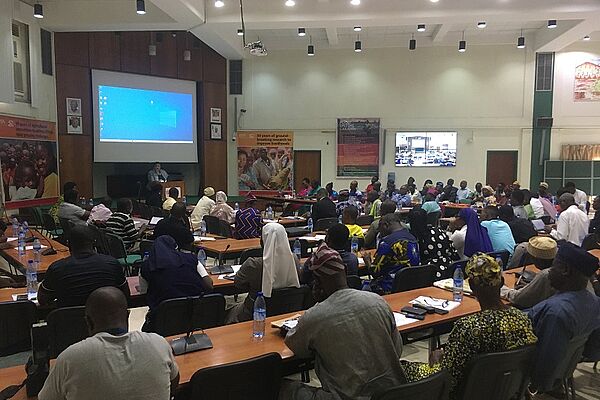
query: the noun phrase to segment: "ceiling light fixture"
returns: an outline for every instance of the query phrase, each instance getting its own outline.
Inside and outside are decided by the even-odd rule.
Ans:
[[[243,29],[239,28],[241,29],[237,29],[237,35],[239,36],[243,36],[244,34],[244,33]]]
[[[361,4],[361,0],[351,0],[350,3],[352,5],[357,6]]]
[[[362,43],[358,34],[357,36],[357,40],[355,42],[354,51],[358,53],[362,52]]]
[[[141,15],[146,14],[145,5],[145,1],[143,0],[136,0],[136,12]]]
[[[419,24],[417,27],[417,31],[420,32],[422,32],[426,31],[426,25],[424,24]]]
[[[362,27],[360,26],[354,26],[353,30],[356,32],[360,32],[362,31]]]
[[[416,39],[414,38],[414,34],[412,34],[412,36],[409,42],[409,50],[415,50],[417,45]]]
[[[466,52],[466,48],[467,44],[465,38],[465,34],[463,30],[462,35],[462,40],[459,41],[459,44],[458,51],[462,53]]]
[[[521,34],[519,38],[518,39],[517,44],[517,48],[519,49],[523,49],[526,47],[525,44],[525,37],[523,36],[523,32],[521,28]]]
[[[479,29],[483,29],[487,27],[487,22],[485,21],[480,21],[477,24],[477,26]]]
[[[298,28],[298,36],[302,37],[306,36],[306,29],[304,28]]]
[[[439,0],[430,0],[430,2],[435,3],[439,2]]]
[[[296,4],[294,0],[286,0],[285,5],[285,6],[290,7],[296,6],[294,5]]]
[[[33,14],[35,18],[39,18],[40,19],[44,18],[43,11],[43,7],[41,4],[37,3],[35,4],[34,5],[34,12]]]
[[[312,43],[312,37],[310,37],[309,40],[309,44],[307,50],[307,55],[312,57],[313,56],[315,55],[315,49],[313,44]]]
[[[588,35],[584,36],[583,39],[584,41],[588,41],[591,40],[591,37]]]
[[[220,0],[216,0],[214,4],[215,7],[218,8],[224,7],[225,4],[224,1]]]
[[[547,25],[548,29],[553,29],[557,27],[557,20],[548,20],[548,24]]]

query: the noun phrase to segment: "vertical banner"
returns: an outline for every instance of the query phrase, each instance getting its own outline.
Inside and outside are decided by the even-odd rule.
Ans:
[[[379,170],[380,142],[380,118],[339,118],[337,121],[337,177],[370,177],[374,175],[378,175]]]
[[[259,190],[286,191],[290,190],[293,183],[293,132],[289,131],[237,131],[238,155],[238,180],[240,193],[251,190]]]
[[[54,203],[59,194],[58,166],[57,155],[57,139],[55,123],[0,115],[0,165],[2,173],[2,179],[3,197],[6,208],[15,208]]]

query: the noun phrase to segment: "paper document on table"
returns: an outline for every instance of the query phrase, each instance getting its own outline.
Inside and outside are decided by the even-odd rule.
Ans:
[[[33,245],[30,245],[25,247],[26,251],[34,250],[33,249]],[[41,245],[42,250],[43,249],[48,247],[49,246]],[[16,249],[18,249],[18,245],[17,247],[13,247]]]
[[[368,232],[368,228],[362,228],[363,234],[366,234]]]
[[[160,222],[163,218],[164,217],[152,217],[152,218],[149,223],[151,225],[157,225],[159,221]]]
[[[326,235],[318,234],[314,236],[303,236],[298,239],[303,240],[305,240],[309,242],[316,242],[320,241],[325,240]]]
[[[241,267],[241,265],[232,265],[231,268],[232,268],[234,272],[230,274],[223,274],[218,276],[219,281],[220,280],[224,280],[226,279],[231,280],[231,278],[235,277],[235,276],[240,269]]]
[[[14,241],[18,240],[18,237],[7,237],[7,241]]]
[[[460,302],[453,301],[435,298],[427,296],[420,296],[415,299],[410,301],[409,303],[414,305],[415,304],[419,304],[424,306],[428,306],[448,311],[450,311],[456,308],[460,305]]]
[[[20,294],[12,294],[11,296],[13,300],[13,301],[28,300],[27,295],[27,293],[24,293]],[[39,304],[36,297],[35,297],[30,300],[36,304]]]
[[[287,217],[283,217],[282,219],[289,220],[299,220],[297,221],[305,220],[305,218],[301,217],[297,216],[299,217],[293,216],[285,216]]]
[[[213,237],[198,236],[194,236],[194,240],[197,241],[214,241],[217,239]]]
[[[410,318],[405,315],[401,313],[395,312],[393,312],[396,324],[397,328],[398,327],[414,323],[419,321],[419,320],[412,318]]]
[[[277,220],[269,219],[264,218],[263,221],[265,223],[274,223],[278,222]]]
[[[360,265],[364,265],[364,259],[362,257],[358,257],[357,260],[358,260],[358,264]]]
[[[452,291],[453,289],[453,279],[451,278],[447,278],[449,279],[445,279],[434,282],[434,286],[442,289]],[[472,291],[467,280],[465,280],[463,284],[463,290],[465,294],[470,295],[472,294]]]

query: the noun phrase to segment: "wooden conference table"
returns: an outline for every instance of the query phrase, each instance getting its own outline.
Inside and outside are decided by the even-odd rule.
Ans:
[[[47,238],[40,233],[35,231],[30,231],[32,235],[38,238],[43,246],[49,247],[50,242],[57,253],[53,255],[42,255],[39,267],[38,268],[38,275],[44,275],[48,268],[53,262],[61,260],[70,256],[69,248],[54,240]],[[19,256],[17,248],[16,247],[18,242],[14,241],[14,246],[6,249],[0,249],[0,254],[14,267],[23,271],[27,263],[27,261],[34,258],[34,254],[33,250],[26,250],[25,255]],[[26,243],[26,246],[33,246],[33,242]],[[47,250],[44,247],[42,251]]]

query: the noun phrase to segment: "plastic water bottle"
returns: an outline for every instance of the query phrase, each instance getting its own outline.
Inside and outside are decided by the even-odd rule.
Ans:
[[[458,302],[462,302],[463,296],[463,290],[464,278],[462,270],[460,267],[456,267],[453,277],[453,300]]]
[[[267,209],[267,211],[266,215],[267,219],[273,220],[274,219],[273,210],[271,206],[270,205]]]
[[[28,260],[27,268],[26,273],[27,291],[27,295],[29,300],[35,299],[37,296],[37,290],[38,286],[37,279],[37,269],[35,265],[33,260]]]
[[[343,224],[343,220],[342,215],[341,213],[340,216],[338,218],[339,223],[342,224]]]
[[[197,256],[198,262],[199,262],[204,266],[206,266],[206,262],[207,258],[205,251],[201,248],[198,251]]]
[[[253,322],[253,339],[258,341],[262,341],[264,337],[265,331],[266,307],[265,298],[264,300],[263,292],[258,292],[257,297],[254,303]]]
[[[202,236],[206,236],[207,229],[206,224],[206,223],[203,219],[200,224],[201,237]]]
[[[41,259],[41,245],[40,240],[36,238],[33,243],[34,260],[34,264],[36,271],[38,270],[40,265]]]
[[[93,198],[90,198],[88,204],[90,205],[88,206],[92,208],[94,207],[94,203]]]
[[[307,227],[310,232],[313,232],[313,222],[312,218],[309,218],[307,222]]]
[[[147,261],[149,258],[149,254],[151,254],[147,251],[143,253],[143,261]]]
[[[19,226],[18,237],[18,255],[20,256],[24,256],[26,252],[25,234],[25,230],[23,226]]]
[[[17,218],[12,218],[12,230],[13,232],[12,237],[18,237],[19,229],[19,223]]]
[[[86,203],[86,201],[85,197],[82,196],[80,199],[80,203],[82,207],[85,207]]]
[[[298,238],[294,242],[293,248],[293,252],[298,258],[299,260],[301,257],[301,244]]]
[[[29,227],[27,221],[24,221],[22,225],[24,230],[25,236],[26,238],[29,230]]]
[[[355,236],[353,236],[351,240],[351,252],[355,254],[357,254],[359,250],[359,242],[357,237]]]
[[[234,206],[234,211],[237,212],[240,210],[240,207],[238,202],[236,202]]]
[[[182,196],[182,200],[183,204],[187,205],[187,201],[186,196]]]

